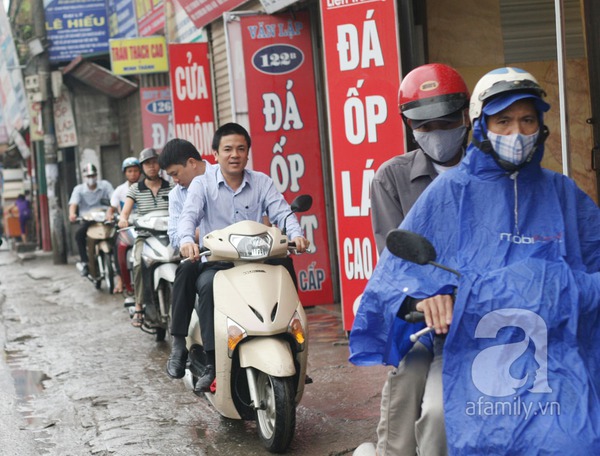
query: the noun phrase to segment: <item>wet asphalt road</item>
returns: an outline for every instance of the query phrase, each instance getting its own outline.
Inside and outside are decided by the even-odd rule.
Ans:
[[[131,327],[122,297],[95,290],[92,284],[78,275],[73,265],[53,265],[51,256],[39,254],[34,259],[20,261],[14,253],[0,250],[0,341],[4,355],[0,362],[0,455],[101,455],[269,455],[260,445],[254,423],[221,418],[205,398],[196,396],[186,389],[182,381],[169,379],[163,371],[169,351],[168,342],[156,343],[153,337]],[[350,455],[361,442],[374,440],[379,410],[380,394],[387,368],[359,368],[347,363],[348,350],[337,305],[309,308],[309,374],[313,379],[298,407],[296,433],[288,454],[314,456]]]

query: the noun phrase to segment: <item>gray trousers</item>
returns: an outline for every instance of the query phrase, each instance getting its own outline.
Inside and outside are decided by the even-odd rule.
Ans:
[[[377,456],[413,456],[418,454],[424,456],[447,456],[447,449],[443,410],[442,383],[441,379],[443,339],[435,337],[434,355],[421,343],[417,342],[398,367],[390,372],[382,390],[381,413],[377,431]]]
[[[143,279],[142,276],[142,261],[141,257],[143,248],[143,244],[145,240],[143,237],[137,237],[133,249],[133,272],[134,290],[136,303],[140,305],[144,303]]]

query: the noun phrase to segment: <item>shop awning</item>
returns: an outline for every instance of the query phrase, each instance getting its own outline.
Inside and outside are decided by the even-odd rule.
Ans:
[[[139,88],[137,84],[125,78],[115,74],[103,67],[86,59],[82,56],[78,56],[62,70],[63,74],[71,76],[112,98],[124,98]]]

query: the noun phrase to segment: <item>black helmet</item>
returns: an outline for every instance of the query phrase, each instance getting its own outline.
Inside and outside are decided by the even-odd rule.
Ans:
[[[154,148],[146,148],[141,151],[139,157],[139,163],[142,164],[146,161],[152,158],[158,158],[158,155]]]

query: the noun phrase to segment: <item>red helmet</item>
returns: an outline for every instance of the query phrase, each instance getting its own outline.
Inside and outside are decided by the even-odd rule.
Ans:
[[[456,70],[446,65],[434,63],[420,66],[408,73],[401,82],[398,98],[400,114],[407,119],[416,120],[434,119],[446,116],[468,107],[469,103],[469,92],[464,80]]]

